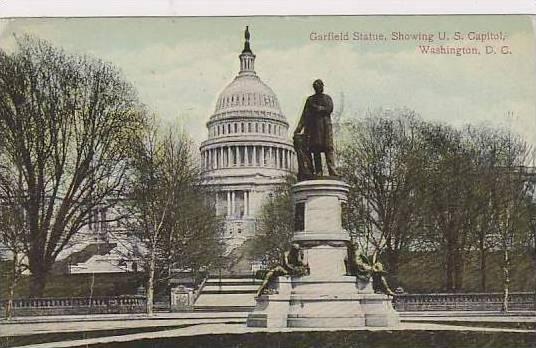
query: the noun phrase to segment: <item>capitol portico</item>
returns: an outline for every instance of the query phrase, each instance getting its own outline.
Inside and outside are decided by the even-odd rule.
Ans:
[[[286,177],[295,171],[295,153],[291,142],[288,137],[289,124],[282,112],[276,94],[257,75],[254,68],[255,56],[250,47],[248,30],[246,27],[244,48],[239,57],[241,70],[231,83],[224,88],[217,100],[214,112],[207,123],[208,139],[203,142],[200,147],[205,184],[213,188],[216,195],[216,211],[218,215],[225,216],[225,238],[230,246],[237,245],[256,234],[256,219],[268,195],[286,180]]]

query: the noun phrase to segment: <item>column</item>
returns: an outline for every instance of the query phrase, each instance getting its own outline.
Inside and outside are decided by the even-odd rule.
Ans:
[[[210,152],[212,155],[212,167],[210,168],[215,169],[216,167],[216,151],[213,150],[215,149],[211,149]]]
[[[285,152],[285,165],[286,169],[290,169],[289,158],[289,156],[290,158],[289,153],[290,155],[289,150],[284,150]]]
[[[232,165],[232,155],[231,146],[228,146],[227,148],[228,152],[227,159],[228,160],[227,163],[227,167],[231,167]]]
[[[279,168],[280,164],[280,160],[279,149],[277,148],[275,148],[275,168]]]
[[[289,151],[289,169],[292,171],[294,168],[293,159],[293,155],[292,151]]]
[[[230,216],[231,214],[231,191],[227,191],[227,216]]]
[[[207,150],[208,156],[208,168],[209,170],[212,169],[212,153],[210,149]]]
[[[216,169],[218,168],[218,164],[217,149],[215,148],[211,151],[213,151],[213,155],[214,167]]]
[[[263,167],[265,166],[265,147],[263,146],[261,146],[261,151],[260,166]]]
[[[267,147],[268,153],[268,167],[272,167],[273,165],[273,149],[271,147]]]
[[[234,216],[235,214],[235,197],[236,199],[235,191],[232,191],[231,196],[231,215]]]
[[[244,157],[245,155],[244,164],[245,166],[249,166],[250,164],[249,157],[249,153],[248,148],[250,148],[246,145],[245,147],[244,145]]]
[[[252,155],[253,162],[253,166],[257,166],[257,161],[256,146],[253,146]]]
[[[209,150],[211,151],[211,155],[212,161],[211,168],[214,169],[215,169],[216,165],[215,150],[213,149]]]
[[[245,216],[249,216],[249,191],[244,191],[244,204]]]
[[[224,148],[222,147],[220,147],[220,168],[223,168],[224,166]]]
[[[235,146],[235,156],[236,166],[240,166],[240,161],[239,150],[239,146]]]

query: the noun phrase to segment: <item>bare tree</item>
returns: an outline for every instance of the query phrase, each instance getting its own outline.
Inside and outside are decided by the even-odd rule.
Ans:
[[[168,280],[174,267],[195,270],[207,265],[218,254],[219,224],[201,186],[201,176],[193,151],[192,143],[186,135],[170,131],[162,137],[154,126],[151,131],[138,143],[134,174],[131,183],[131,194],[125,203],[130,215],[126,222],[127,226],[135,233],[143,246],[138,255],[144,262],[143,267],[147,275],[146,293],[147,297],[147,314],[151,315],[153,311],[154,294],[157,283]]]
[[[533,167],[533,171],[529,174],[530,178],[529,182],[530,186],[528,190],[527,202],[528,212],[528,216],[527,220],[529,228],[529,233],[525,241],[533,262],[533,267],[536,271],[536,173]]]
[[[21,193],[16,191],[17,185],[13,183],[9,182],[9,178],[3,176],[0,171],[0,243],[11,255],[11,265],[9,274],[10,280],[8,287],[8,299],[6,309],[6,318],[10,319],[12,315],[14,294],[16,286],[22,275],[23,271],[27,269],[27,260],[24,256],[24,241],[28,232],[27,227],[24,210],[21,204]]]
[[[474,216],[473,211],[475,200],[474,192],[478,174],[473,162],[474,154],[467,146],[463,131],[439,124],[429,124],[424,127],[422,131],[426,144],[426,166],[423,175],[423,184],[424,198],[422,216],[425,223],[424,240],[432,245],[435,250],[442,253],[444,258],[444,290],[456,292],[462,290],[465,266],[466,261],[471,249],[473,221]]]
[[[513,249],[520,245],[530,232],[530,192],[532,187],[528,180],[526,164],[534,162],[534,151],[525,141],[510,133],[506,133],[501,139],[500,165],[496,168],[495,184],[492,190],[493,197],[492,201],[493,207],[493,223],[496,232],[495,236],[497,243],[503,254],[503,303],[502,308],[504,312],[508,311],[508,303],[510,287],[511,254]]]
[[[366,250],[370,246],[378,252],[384,252],[390,272],[396,277],[398,267],[400,251],[407,247],[411,241],[411,234],[415,227],[418,201],[419,197],[416,193],[421,165],[420,156],[420,142],[417,131],[420,122],[413,111],[403,109],[391,112],[381,110],[370,115],[363,121],[355,121],[346,126],[352,129],[346,133],[350,135],[343,145],[340,152],[341,172],[345,180],[351,187],[348,201],[345,211],[345,224],[356,240],[365,243],[361,247]]]
[[[370,248],[383,252],[391,272],[396,272],[401,251],[412,253],[420,251],[442,254],[444,271],[444,289],[448,291],[463,291],[465,269],[472,253],[477,249],[480,259],[480,281],[482,290],[486,290],[486,262],[488,251],[500,248],[504,253],[504,279],[509,278],[509,252],[518,246],[516,239],[531,240],[526,231],[535,220],[527,216],[528,189],[526,172],[522,176],[519,169],[527,160],[530,150],[522,140],[505,130],[477,127],[456,128],[435,122],[426,122],[415,118],[411,112],[390,112],[380,111],[361,121],[353,121],[346,132],[347,136],[340,152],[341,172],[351,187],[347,206],[344,212],[344,224],[366,251]]]
[[[216,213],[213,197],[214,193],[204,186],[195,183],[183,193],[177,215],[172,223],[168,232],[168,242],[160,247],[169,260],[170,271],[162,276],[162,281],[166,281],[173,277],[173,269],[189,270],[197,282],[203,277],[206,270],[224,266],[226,260],[221,257],[224,253],[223,234],[223,221]]]
[[[479,264],[480,288],[482,292],[487,290],[487,254],[498,247],[496,223],[497,213],[496,209],[497,191],[497,185],[501,180],[502,172],[500,168],[504,165],[505,147],[509,146],[511,135],[505,130],[482,127],[477,128],[469,126],[465,129],[466,144],[472,151],[473,162],[475,169],[476,176],[472,178],[474,186],[472,193],[472,202],[466,213],[472,220],[471,224],[473,244],[479,255]]]
[[[89,223],[91,212],[97,207],[109,207],[123,195],[133,140],[144,127],[144,114],[139,104],[133,87],[125,81],[119,71],[110,65],[95,59],[70,55],[41,40],[26,37],[17,40],[18,50],[10,54],[0,50],[0,134],[5,140],[4,150],[0,155],[0,162],[4,163],[4,176],[23,177],[20,182],[13,180],[18,186],[29,232],[23,242],[32,275],[31,286],[31,296],[41,296],[50,270],[57,257],[81,228]]]

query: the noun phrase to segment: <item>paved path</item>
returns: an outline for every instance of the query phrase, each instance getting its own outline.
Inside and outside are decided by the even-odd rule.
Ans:
[[[428,321],[441,322],[445,321],[452,322],[484,322],[507,323],[515,323],[519,322],[526,323],[536,323],[536,317],[532,316],[509,316],[505,317],[501,316],[488,316],[484,317],[464,316],[457,317],[439,316],[429,316],[425,317],[421,316],[404,316],[400,318],[407,322],[424,322],[422,321],[430,322]]]
[[[430,311],[424,312],[398,312],[403,317],[421,318],[422,317],[446,317],[450,318],[455,317],[462,317],[467,318],[471,317],[482,318],[495,317],[500,318],[523,317],[529,318],[533,317],[536,318],[536,311],[513,311],[505,313],[498,311]]]
[[[218,319],[210,318],[202,319],[157,319],[147,320],[143,319],[133,320],[97,321],[46,323],[29,323],[13,325],[0,325],[0,337],[7,336],[22,336],[38,334],[60,333],[73,332],[83,332],[105,330],[115,330],[141,328],[152,328],[190,325],[207,324],[245,324],[245,319],[239,318]]]
[[[166,313],[158,312],[149,317],[145,314],[103,314],[81,315],[67,315],[45,316],[32,316],[14,317],[10,320],[0,319],[0,327],[3,325],[26,323],[48,323],[88,321],[107,321],[130,320],[161,320],[184,319],[201,319],[210,318],[214,319],[229,318],[246,318],[249,312],[182,312]]]
[[[126,329],[150,327],[163,327],[206,324],[239,324],[243,326],[247,317],[248,312],[185,312],[183,313],[156,313],[151,317],[141,314],[118,314],[81,316],[83,315],[69,316],[25,317],[14,318],[9,321],[4,320],[0,321],[0,336],[20,336],[38,334],[103,330]],[[433,325],[421,323],[430,321],[439,322],[461,322],[528,323],[536,323],[536,315],[532,316],[522,312],[512,313],[505,315],[498,313],[487,312],[478,314],[471,312],[402,312],[400,318],[404,321],[403,325]]]
[[[532,311],[521,311],[504,313],[500,312],[480,312],[476,311],[454,312],[456,311],[449,312],[432,311],[428,312],[400,312],[401,320],[408,322],[428,322],[432,321],[437,322],[478,322],[511,323],[536,323],[536,312]]]
[[[47,343],[24,346],[26,348],[56,348],[77,347],[94,344],[110,344],[116,342],[131,342],[143,339],[156,339],[210,334],[236,334],[258,332],[300,332],[323,331],[339,331],[343,330],[364,331],[382,331],[386,330],[390,331],[405,330],[436,330],[467,331],[490,332],[509,332],[532,333],[532,330],[504,329],[480,328],[417,323],[401,323],[398,327],[382,328],[371,328],[325,329],[291,329],[287,328],[281,329],[253,328],[248,328],[241,324],[204,324],[178,329],[127,335],[95,338],[89,339]]]

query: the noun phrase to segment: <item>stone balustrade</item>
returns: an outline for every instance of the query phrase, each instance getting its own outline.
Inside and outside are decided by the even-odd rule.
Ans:
[[[394,299],[393,304],[396,310],[401,312],[412,311],[499,311],[502,309],[503,297],[503,293],[439,293],[435,294],[404,294],[396,295]],[[532,292],[514,292],[509,294],[509,310],[518,311],[532,311],[536,310],[536,293]]]
[[[131,313],[142,313],[146,311],[146,300],[145,296],[135,295],[126,295],[128,296],[105,297],[81,298],[40,298],[18,299],[13,300],[13,316],[65,315],[88,314],[108,314]],[[2,300],[0,303],[0,316],[4,316],[8,300]]]

